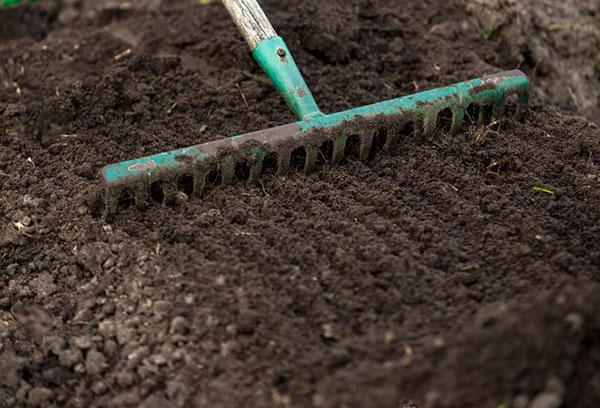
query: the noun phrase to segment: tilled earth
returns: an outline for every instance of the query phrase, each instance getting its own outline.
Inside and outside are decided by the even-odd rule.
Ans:
[[[406,134],[393,154],[363,162],[353,161],[309,175],[292,173],[282,178],[267,178],[255,188],[240,184],[213,191],[207,198],[170,207],[155,205],[142,213],[131,207],[109,221],[103,218],[99,169],[105,164],[294,121],[280,97],[254,63],[242,39],[219,2],[139,0],[132,3],[88,2],[60,11],[51,3],[0,11],[0,406],[89,407],[272,407],[504,407],[525,408],[598,407],[600,403],[600,284],[600,129],[595,124],[560,109],[537,103],[522,117],[510,115],[490,125],[466,128],[455,138],[440,132],[428,140]],[[501,44],[488,40],[463,0],[389,1],[381,0],[264,2],[260,3],[289,44],[324,110],[332,112],[512,68]]]

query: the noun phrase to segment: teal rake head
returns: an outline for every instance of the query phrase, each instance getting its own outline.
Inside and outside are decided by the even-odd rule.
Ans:
[[[106,191],[107,215],[116,213],[119,208],[134,205],[140,208],[146,207],[150,201],[175,202],[181,197],[200,197],[213,186],[231,184],[237,179],[253,182],[264,174],[284,175],[293,167],[309,173],[325,161],[336,165],[349,155],[364,161],[377,151],[389,151],[408,130],[426,136],[433,135],[442,117],[450,122],[450,133],[457,134],[466,118],[482,124],[487,115],[498,115],[508,97],[515,94],[521,103],[527,104],[529,96],[529,80],[521,71],[510,71],[412,95],[328,115],[320,111],[293,58],[282,38],[277,36],[255,0],[222,0],[250,45],[256,60],[270,78],[291,109],[300,120],[294,123],[106,166],[102,171]]]

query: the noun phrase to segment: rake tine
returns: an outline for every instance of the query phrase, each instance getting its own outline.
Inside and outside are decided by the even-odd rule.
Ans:
[[[250,161],[252,164],[250,167],[249,176],[247,181],[247,185],[251,186],[256,184],[262,173],[263,163],[266,155],[265,152],[258,151],[254,151],[250,156]]]
[[[304,169],[305,173],[309,173],[313,171],[316,167],[317,160],[319,153],[319,148],[314,146],[312,146],[307,149],[307,154],[305,167]]]
[[[279,176],[283,176],[287,174],[290,168],[291,157],[291,153],[290,152],[286,150],[285,152],[281,152],[278,156],[278,161],[276,175]]]
[[[453,114],[452,122],[450,131],[451,135],[455,136],[459,132],[462,127],[465,111],[466,108],[459,107],[452,110]]]
[[[359,158],[361,161],[365,161],[369,158],[371,150],[373,139],[373,134],[371,133],[367,133],[362,137],[360,139],[361,141],[359,154]]]
[[[335,165],[341,163],[344,157],[345,153],[345,149],[347,140],[347,136],[344,131],[340,131],[337,137],[334,141],[333,151],[332,156],[331,163]]]
[[[422,136],[427,137],[431,136],[435,132],[437,125],[437,113],[430,110],[428,110],[423,117]]]
[[[134,196],[135,206],[137,209],[142,211],[148,208],[149,202],[149,200],[148,187],[142,186],[140,185],[135,188],[135,191],[133,195]]]
[[[201,169],[200,169],[193,172],[193,184],[192,193],[190,198],[198,198],[202,197],[206,182],[207,172]]]
[[[233,157],[230,155],[223,157],[220,168],[221,172],[221,178],[220,182],[222,186],[230,185],[233,183],[235,171],[235,167]]]

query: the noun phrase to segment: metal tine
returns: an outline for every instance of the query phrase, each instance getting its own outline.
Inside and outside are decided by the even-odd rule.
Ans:
[[[423,121],[423,125],[422,127],[423,131],[422,136],[427,137],[432,135],[435,131],[437,126],[437,122],[438,112],[434,110],[429,110],[424,114]]]
[[[118,209],[118,204],[120,193],[121,192],[116,192],[110,191],[107,187],[105,194],[106,199],[105,200],[106,209],[104,210],[109,214],[113,214],[117,213]]]
[[[283,176],[289,171],[291,159],[291,152],[285,151],[287,152],[281,152],[281,154],[278,154],[277,168],[276,175],[279,176]]]
[[[314,146],[310,146],[307,150],[306,160],[304,169],[305,173],[309,173],[315,169],[316,167],[317,160],[319,153],[319,147]]]
[[[248,176],[247,185],[252,185],[256,184],[262,173],[262,169],[264,161],[266,155],[263,153],[255,153],[253,156],[253,163],[250,167],[249,178]]]
[[[377,151],[373,153],[378,154],[383,153],[388,154],[397,146],[399,139],[401,126],[397,124],[397,126],[381,128],[377,130],[376,134],[373,135],[373,145],[377,145],[376,146]],[[371,148],[372,152],[373,152],[373,147]]]
[[[414,116],[413,125],[413,136],[416,140],[424,136],[425,117],[422,115],[418,115],[418,114]]]
[[[499,118],[504,112],[506,108],[505,102],[504,98],[501,102],[497,103],[495,103],[492,107],[492,112],[490,120],[492,122],[497,118]]]
[[[400,139],[402,130],[408,124],[401,124],[397,129],[393,128],[386,132],[386,141],[382,151],[389,153],[396,147]]]
[[[516,101],[518,102],[517,109],[517,118],[522,117],[523,114],[526,110],[529,100],[529,94],[525,92],[513,92],[513,93],[508,94],[507,99],[512,95],[517,95],[518,100]]]
[[[143,210],[149,207],[149,194],[148,190],[151,184],[146,185],[148,186],[140,186],[142,185],[137,186],[132,194],[132,198],[134,198],[136,208],[139,210]]]
[[[176,182],[171,181],[165,182],[161,185],[163,196],[163,204],[170,205],[176,202],[177,200],[178,191]]]
[[[485,111],[483,103],[476,103],[477,108],[478,106],[478,112],[477,110],[478,117],[476,122],[478,126],[480,126],[484,123],[485,115],[484,111]]]
[[[479,106],[479,116],[477,124],[481,126],[482,125],[486,125],[491,119],[491,114],[490,109],[491,107],[489,103],[480,103]]]
[[[333,150],[331,161],[332,164],[338,164],[344,159],[346,143],[349,136],[342,132],[340,132],[337,137],[334,141]]]
[[[462,127],[465,111],[466,108],[461,107],[457,107],[452,110],[452,114],[453,114],[451,127],[450,132],[453,136],[459,133],[459,132]]]
[[[368,133],[364,135],[361,137],[359,134],[360,142],[359,158],[361,161],[365,161],[369,158],[373,140],[373,135],[372,133]]]
[[[193,172],[193,185],[192,196],[189,198],[198,198],[202,197],[205,187],[206,179],[208,172],[205,170],[200,169]]]
[[[389,140],[388,134],[390,133],[386,129],[382,127],[370,134],[371,140],[371,144],[369,149],[368,158],[376,157],[375,155],[386,151]],[[383,143],[381,142],[383,138]]]
[[[506,95],[506,96],[497,102],[495,102],[492,106],[492,119],[495,118],[499,117],[504,111],[506,107],[505,103],[509,95]]]
[[[223,186],[232,184],[234,179],[235,167],[233,157],[230,155],[224,157],[221,163],[220,167],[221,175],[221,179],[220,181]]]

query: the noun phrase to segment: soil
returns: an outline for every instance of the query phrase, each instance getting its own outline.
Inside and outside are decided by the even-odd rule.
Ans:
[[[568,0],[564,1],[540,0],[533,2],[526,2],[515,0],[474,0],[467,5],[467,9],[475,15],[482,31],[486,31],[486,36],[501,49],[503,64],[513,65],[530,72],[536,85],[533,91],[541,102],[558,106],[578,113],[597,123],[600,116],[600,57],[597,51],[600,46],[600,29],[597,21],[600,14],[600,3],[583,0]]]
[[[441,132],[429,139],[405,137],[392,155],[380,155],[366,162],[352,161],[308,175],[293,173],[281,178],[267,177],[256,187],[237,185],[217,189],[202,200],[121,212],[109,222],[102,218],[98,170],[106,164],[294,121],[283,102],[254,63],[240,35],[219,2],[145,0],[133,2],[94,1],[73,4],[60,11],[52,2],[0,11],[0,406],[87,407],[272,407],[596,407],[600,402],[600,320],[597,311],[600,306],[600,129],[593,122],[544,102],[539,93],[524,117],[508,116],[490,125],[469,127],[454,138]],[[290,46],[323,110],[333,112],[512,68],[505,42],[487,40],[479,16],[462,0],[391,1],[386,0],[260,2]]]

